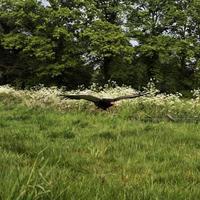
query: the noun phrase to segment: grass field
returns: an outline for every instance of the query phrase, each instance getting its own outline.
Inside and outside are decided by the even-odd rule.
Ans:
[[[71,109],[61,110],[50,107],[29,107],[21,103],[16,98],[0,97],[0,200],[31,200],[36,199],[43,200],[80,200],[113,200],[149,200],[160,199],[167,200],[200,199],[200,124],[196,121],[171,121],[164,117],[159,120],[145,120],[137,117],[142,115],[140,109],[135,116],[137,110],[129,107],[120,110],[114,108],[106,112],[97,110],[93,107],[89,110],[79,109]],[[145,108],[149,116],[150,111]],[[153,109],[161,110],[154,107]]]

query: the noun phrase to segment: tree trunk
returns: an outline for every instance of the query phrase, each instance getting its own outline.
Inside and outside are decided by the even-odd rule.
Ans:
[[[102,70],[103,80],[103,85],[107,83],[110,78],[110,66],[112,59],[112,57],[105,57],[103,63],[101,70]]]

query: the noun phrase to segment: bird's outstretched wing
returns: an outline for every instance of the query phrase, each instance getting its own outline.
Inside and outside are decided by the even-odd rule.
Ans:
[[[95,103],[101,100],[100,98],[92,96],[93,95],[60,95],[63,96],[65,98],[74,99],[78,100],[82,99],[90,101]]]
[[[113,102],[125,99],[129,99],[136,98],[141,96],[145,96],[147,94],[143,93],[137,93],[137,94],[122,96],[111,99],[107,99],[108,101]]]

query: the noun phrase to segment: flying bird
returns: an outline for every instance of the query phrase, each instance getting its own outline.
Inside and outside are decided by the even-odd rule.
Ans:
[[[73,99],[78,100],[82,99],[93,102],[97,107],[103,109],[103,110],[107,110],[107,109],[115,104],[113,103],[120,100],[136,98],[142,96],[146,95],[143,93],[139,93],[137,94],[130,95],[124,96],[122,96],[114,98],[100,98],[90,95],[60,95],[63,96],[65,98]]]

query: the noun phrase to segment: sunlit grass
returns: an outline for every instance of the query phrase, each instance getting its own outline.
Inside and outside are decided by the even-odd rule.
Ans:
[[[110,199],[139,199],[169,199],[199,199],[200,195],[200,125],[198,120],[199,102],[193,105],[192,100],[181,100],[175,96],[165,97],[140,98],[141,100],[123,102],[119,105],[112,108],[106,112],[96,109],[94,105],[84,101],[80,103],[71,101],[59,100],[64,101],[62,106],[51,102],[45,106],[38,104],[27,104],[23,98],[25,93],[13,90],[13,95],[9,92],[0,92],[0,199],[4,200],[61,199],[92,199]],[[169,113],[175,120],[168,118]],[[196,108],[191,109],[192,105]]]

